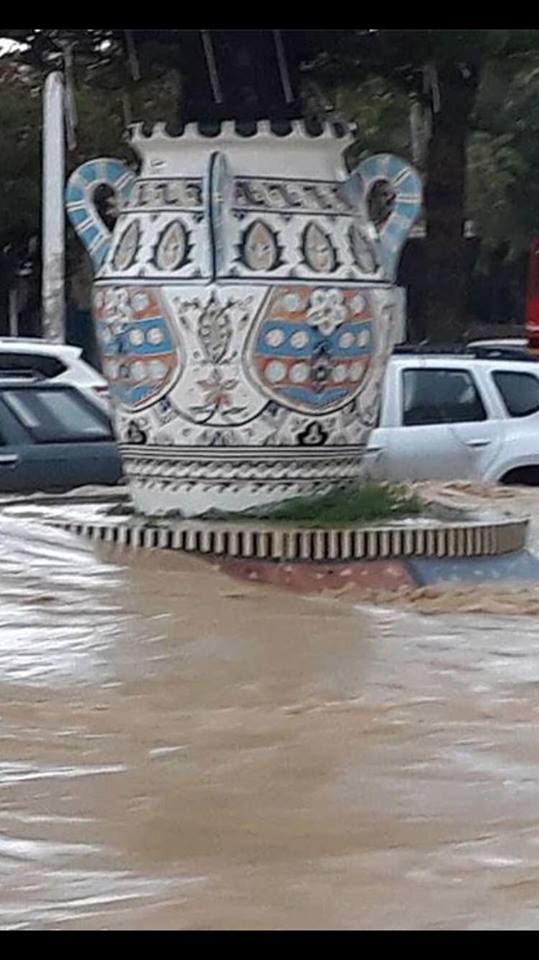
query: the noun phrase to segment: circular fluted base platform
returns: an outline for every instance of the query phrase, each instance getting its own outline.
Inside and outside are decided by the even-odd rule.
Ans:
[[[220,557],[285,561],[326,561],[377,560],[391,558],[427,557],[434,558],[465,558],[499,556],[523,549],[526,543],[528,518],[503,517],[495,520],[421,525],[421,521],[392,526],[328,529],[294,529],[263,524],[217,523],[191,521],[170,523],[135,523],[124,518],[79,520],[71,516],[52,518],[48,521],[62,528],[88,537],[93,540],[133,547],[169,549]]]

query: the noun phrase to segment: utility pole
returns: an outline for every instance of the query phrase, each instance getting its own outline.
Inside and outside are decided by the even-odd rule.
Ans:
[[[42,186],[42,328],[44,339],[60,343],[65,343],[65,223],[64,200],[65,174],[64,91],[63,77],[60,72],[52,72],[46,79],[43,97],[43,163]]]

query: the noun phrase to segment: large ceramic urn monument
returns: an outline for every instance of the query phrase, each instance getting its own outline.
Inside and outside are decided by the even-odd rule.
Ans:
[[[131,128],[130,145],[141,160],[138,174],[118,159],[102,158],[85,163],[71,175],[67,190],[67,214],[87,248],[95,269],[93,308],[104,373],[110,385],[116,430],[135,508],[147,515],[177,510],[189,518],[216,509],[234,511],[327,490],[358,478],[364,449],[378,413],[383,376],[391,349],[404,331],[404,296],[394,283],[399,254],[422,203],[420,177],[406,162],[388,153],[368,158],[349,174],[342,155],[353,139],[345,125],[336,122],[308,123],[298,115],[296,64],[278,31],[258,31],[261,51],[247,47],[240,31],[214,36],[193,31],[192,44],[198,44],[196,90],[190,100],[187,81],[184,132],[174,136],[159,122],[148,132],[140,125]],[[104,183],[115,191],[119,212],[112,234],[96,212],[95,190]]]

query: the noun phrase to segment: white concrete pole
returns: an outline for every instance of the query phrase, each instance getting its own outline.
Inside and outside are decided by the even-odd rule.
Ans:
[[[65,343],[65,222],[64,199],[65,173],[64,92],[62,73],[52,72],[46,79],[43,97],[43,162],[42,185],[42,329],[44,338],[53,342]]]

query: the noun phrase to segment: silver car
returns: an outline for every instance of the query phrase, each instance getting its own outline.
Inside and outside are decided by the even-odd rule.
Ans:
[[[73,345],[52,343],[39,339],[12,337],[2,337],[0,341],[0,376],[6,371],[22,371],[40,376],[55,383],[72,384],[84,392],[91,400],[95,400],[108,413],[108,387],[105,379],[97,370],[83,360],[81,348]]]
[[[398,481],[436,479],[468,479],[487,482],[539,483],[539,365],[535,360],[490,358],[486,356],[414,353],[396,355],[391,358],[386,375],[379,426],[372,432],[365,457],[366,470],[370,478]]]

